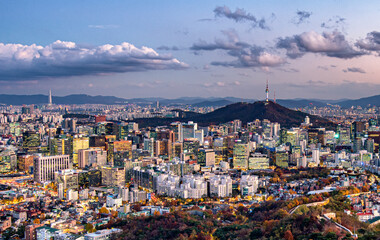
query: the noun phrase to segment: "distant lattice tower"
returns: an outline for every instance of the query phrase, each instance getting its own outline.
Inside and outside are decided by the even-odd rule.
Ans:
[[[269,100],[269,91],[268,82],[268,78],[266,81],[266,91],[265,89],[266,95],[266,102],[270,101]]]

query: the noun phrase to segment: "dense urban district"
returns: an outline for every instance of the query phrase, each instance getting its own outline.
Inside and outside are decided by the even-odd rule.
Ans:
[[[288,109],[268,99],[254,103],[238,103],[222,107],[160,106],[159,102],[148,105],[130,104],[103,105],[99,104],[61,105],[53,104],[51,94],[47,104],[15,106],[0,105],[0,228],[2,239],[51,240],[77,239],[92,240],[115,239],[350,239],[380,239],[380,160],[379,156],[380,130],[378,119],[379,108],[375,106],[343,108],[332,105],[318,108],[313,106],[301,109]]]

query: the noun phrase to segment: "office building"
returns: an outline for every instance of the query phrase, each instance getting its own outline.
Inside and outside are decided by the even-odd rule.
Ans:
[[[107,166],[103,166],[101,169],[102,177],[102,185],[112,187],[117,187],[124,186],[125,184],[125,169],[123,168],[111,167]]]
[[[71,163],[69,155],[58,155],[56,156],[50,156],[44,157],[40,156],[35,158],[34,161],[34,181],[39,182],[43,182],[50,181],[54,180],[54,173],[59,170],[67,169],[71,169],[72,167],[72,163]]]
[[[248,144],[244,144],[238,141],[239,142],[236,142],[233,148],[233,167],[236,169],[248,169],[248,160],[249,152],[250,152]]]
[[[248,169],[268,169],[269,167],[269,160],[268,156],[260,153],[254,153],[250,155],[248,159]]]

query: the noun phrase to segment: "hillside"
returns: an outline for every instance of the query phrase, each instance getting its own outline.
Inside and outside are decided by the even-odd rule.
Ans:
[[[61,96],[53,96],[52,99],[54,104],[132,104],[142,105],[140,106],[155,105],[159,101],[160,106],[176,106],[191,105],[195,107],[220,107],[239,102],[247,102],[252,103],[256,100],[231,97],[219,97],[221,98],[213,97],[206,98],[198,97],[183,97],[174,99],[156,98],[158,97],[146,98],[123,98],[111,96],[93,96],[85,94],[71,94],[73,95]],[[309,106],[316,107],[323,107],[327,106],[327,103],[340,105],[344,108],[348,108],[352,106],[356,106],[367,107],[368,105],[375,106],[380,106],[380,95],[356,99],[326,100],[318,99],[278,99],[277,102],[281,105],[290,108],[300,108]],[[48,104],[48,96],[42,94],[28,95],[0,94],[0,104],[12,105],[35,104]]]
[[[367,97],[354,100],[348,100],[336,103],[339,105],[344,108],[349,108],[352,106],[357,106],[366,107],[369,105],[376,106],[380,106],[380,95],[374,95],[376,96]]]
[[[74,95],[62,96],[64,97],[55,96],[51,97],[54,104],[112,104],[123,103],[127,100],[125,99],[112,96],[92,96],[84,94],[72,94]],[[0,94],[0,104],[14,105],[33,104],[48,104],[48,96],[40,94],[38,95],[16,95]]]
[[[139,123],[141,127],[151,126],[168,125],[172,122],[177,121],[193,121],[202,126],[207,126],[213,124],[220,124],[239,119],[244,123],[250,122],[256,119],[261,119],[259,120],[267,119],[273,122],[277,122],[286,127],[299,126],[304,120],[306,116],[310,116],[310,120],[315,126],[330,127],[334,127],[333,123],[325,119],[298,111],[292,110],[275,103],[271,102],[266,103],[266,102],[259,101],[254,103],[245,103],[241,102],[228,105],[206,114],[194,114],[191,118],[187,117],[179,118],[155,118],[135,119],[134,121]]]
[[[323,125],[323,126],[332,124],[329,121],[322,118],[304,113],[299,111],[295,111],[282,106],[271,101],[267,103],[262,101],[260,101],[253,103],[242,103],[242,102],[229,105],[225,107],[216,110],[207,114],[199,116],[199,118],[194,120],[200,124],[218,124],[227,122],[232,121],[235,119],[240,119],[244,123],[246,123],[257,119],[261,120],[266,119],[270,120],[272,122],[276,122],[280,123],[283,127],[299,126],[304,120],[306,116],[310,117],[311,122],[318,126]]]

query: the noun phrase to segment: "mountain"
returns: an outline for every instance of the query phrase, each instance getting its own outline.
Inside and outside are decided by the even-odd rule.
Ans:
[[[84,94],[72,94],[74,95],[62,96],[64,97],[55,96],[51,97],[54,104],[111,104],[124,103],[128,100],[112,96],[92,96]],[[38,95],[16,95],[0,94],[0,103],[3,104],[12,105],[35,104],[48,104],[48,96],[40,94]]]
[[[276,102],[281,105],[290,108],[295,108],[312,107],[310,106],[317,107],[323,107],[327,106],[327,104],[323,102],[318,100],[300,99],[278,99]]]
[[[193,104],[191,105],[194,107],[208,107],[212,106],[215,107],[219,107],[228,105],[232,103],[231,101],[222,99],[223,100],[209,101],[204,101]]]
[[[367,97],[354,100],[349,100],[343,101],[336,103],[342,107],[347,108],[351,108],[349,107],[356,106],[367,107],[368,105],[375,106],[380,106],[380,95],[374,95],[376,96]]]
[[[244,123],[250,122],[256,119],[261,119],[259,120],[267,119],[271,121],[280,123],[282,126],[287,127],[299,126],[304,120],[306,116],[309,116],[311,122],[315,126],[325,127],[329,128],[334,127],[334,123],[330,121],[317,116],[307,114],[303,112],[291,110],[276,103],[259,101],[254,103],[247,103],[241,102],[228,105],[206,114],[192,114],[191,118],[186,117],[182,118],[153,118],[135,119],[134,122],[138,122],[141,127],[151,126],[168,125],[172,122],[179,121],[193,121],[202,126],[215,125],[232,121],[236,119],[240,119]]]
[[[213,97],[206,98],[198,97],[183,97],[175,99],[168,99],[155,97],[149,98],[133,98],[129,99],[110,96],[94,96],[83,94],[74,94],[66,96],[53,96],[52,99],[54,104],[125,104],[151,105],[155,105],[158,100],[161,106],[177,106],[190,105],[196,107],[208,107],[206,106],[221,107],[232,103],[241,102],[247,102],[251,103],[257,100],[232,97],[221,97],[223,98]],[[380,106],[380,95],[368,97],[353,100],[353,99],[328,100],[316,99],[278,99],[277,102],[281,105],[290,108],[299,108],[308,106],[323,107],[329,104],[336,104],[346,108],[353,106],[367,107],[369,105],[376,106]],[[48,100],[48,96],[43,94],[29,95],[22,95],[0,94],[0,104],[12,105],[35,104],[47,104]]]

